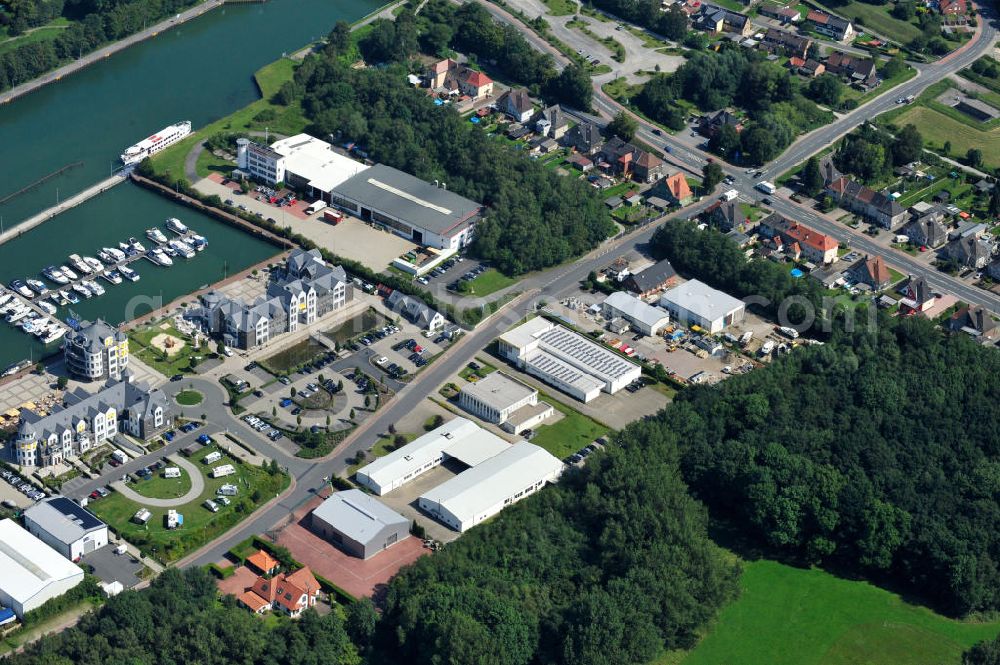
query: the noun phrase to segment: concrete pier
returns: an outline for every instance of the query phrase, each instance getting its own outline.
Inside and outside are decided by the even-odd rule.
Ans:
[[[0,245],[5,243],[15,238],[60,214],[86,201],[123,182],[128,178],[127,174],[118,174],[99,182],[52,207],[42,211],[0,234]]]

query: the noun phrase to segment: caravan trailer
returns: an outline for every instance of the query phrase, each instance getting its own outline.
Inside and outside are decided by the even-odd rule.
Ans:
[[[211,476],[213,478],[219,478],[235,474],[235,467],[231,464],[224,464],[226,465],[221,465],[212,469]]]
[[[218,451],[214,451],[205,456],[203,462],[206,464],[212,464],[218,461],[222,458],[222,453]]]

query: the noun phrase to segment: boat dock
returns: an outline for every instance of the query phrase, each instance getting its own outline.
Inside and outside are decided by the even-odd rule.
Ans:
[[[13,239],[66,211],[90,199],[127,180],[128,175],[124,170],[118,174],[99,182],[52,207],[45,210],[29,218],[0,234],[0,245]]]

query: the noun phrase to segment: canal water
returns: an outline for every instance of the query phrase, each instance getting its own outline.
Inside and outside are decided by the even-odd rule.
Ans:
[[[270,0],[265,3],[224,6],[0,108],[0,200],[68,166],[62,173],[0,204],[0,223],[5,229],[108,176],[119,164],[117,156],[129,145],[173,122],[190,119],[196,129],[259,98],[252,76],[257,69],[327,33],[337,20],[354,21],[377,8],[379,0]],[[101,246],[135,236],[148,246],[143,230],[174,215],[208,238],[209,248],[190,261],[162,270],[145,261],[138,264],[142,280],[113,287],[102,281],[108,292],[102,297],[77,305],[79,315],[102,316],[117,322],[126,316],[125,302],[140,294],[167,301],[222,277],[223,263],[234,273],[276,252],[274,247],[127,182],[0,247],[0,282],[36,276],[38,270],[53,263],[62,263],[69,253],[94,254]],[[0,367],[38,352],[27,336],[0,320]]]

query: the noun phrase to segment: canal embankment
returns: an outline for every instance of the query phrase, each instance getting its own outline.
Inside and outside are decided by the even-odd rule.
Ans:
[[[20,236],[43,223],[49,221],[57,215],[71,209],[125,181],[128,177],[124,174],[117,174],[99,182],[75,194],[51,207],[32,216],[9,229],[5,229],[0,235],[0,245]]]

